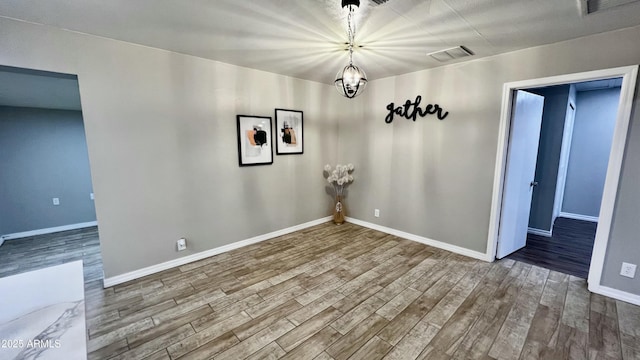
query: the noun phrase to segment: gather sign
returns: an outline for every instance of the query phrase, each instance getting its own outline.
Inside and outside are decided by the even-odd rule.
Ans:
[[[408,100],[401,106],[397,106],[392,102],[385,107],[389,112],[384,121],[389,124],[393,121],[395,115],[406,118],[406,119],[416,121],[417,116],[423,117],[430,115],[435,115],[439,120],[443,120],[448,116],[449,112],[445,111],[437,104],[428,104],[423,108],[419,108],[422,98],[419,94],[414,101]]]

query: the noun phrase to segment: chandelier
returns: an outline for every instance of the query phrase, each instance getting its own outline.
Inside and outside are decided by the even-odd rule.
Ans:
[[[342,7],[348,7],[347,23],[348,27],[348,40],[349,64],[338,72],[335,79],[335,85],[339,93],[348,98],[352,98],[362,93],[367,83],[366,73],[360,68],[354,65],[352,60],[355,31],[355,24],[353,24],[353,17],[355,10],[360,4],[360,0],[342,0]]]

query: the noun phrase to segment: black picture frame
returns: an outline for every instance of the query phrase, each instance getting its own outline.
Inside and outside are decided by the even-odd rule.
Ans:
[[[303,111],[297,110],[284,109],[276,108],[275,111],[276,135],[275,133],[276,153],[278,155],[299,155],[304,153]]]
[[[238,151],[239,166],[269,165],[273,163],[272,124],[271,117],[246,115],[237,115],[237,129]]]

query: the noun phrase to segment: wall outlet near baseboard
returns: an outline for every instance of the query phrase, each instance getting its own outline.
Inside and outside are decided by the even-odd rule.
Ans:
[[[52,198],[53,205],[60,205],[60,201],[59,198]]]
[[[186,243],[186,239],[184,238],[182,238],[176,241],[178,242],[176,243],[177,247],[177,251],[181,251],[186,250],[187,246]]]
[[[374,209],[374,216],[376,217],[380,217],[380,210],[378,209]]]
[[[93,191],[91,194],[90,192],[90,200],[94,200],[95,199]]]
[[[635,276],[636,268],[636,264],[632,264],[624,262],[622,264],[620,275],[625,277],[634,278]]]

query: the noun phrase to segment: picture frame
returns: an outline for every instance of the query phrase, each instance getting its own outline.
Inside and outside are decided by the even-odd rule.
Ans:
[[[237,115],[237,131],[239,166],[269,165],[273,163],[272,124],[271,117],[243,115]]]
[[[275,109],[276,136],[275,134],[276,152],[277,155],[284,155],[303,154],[304,150],[303,117],[303,111],[296,110],[282,109]]]

